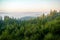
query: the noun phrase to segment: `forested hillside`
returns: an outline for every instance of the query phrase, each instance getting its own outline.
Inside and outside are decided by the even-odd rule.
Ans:
[[[0,40],[60,40],[60,12],[57,12],[55,9],[54,11],[50,11],[50,14],[46,15],[43,14],[42,16],[32,19],[28,20],[23,20],[23,21],[19,19],[11,18],[9,16],[5,16],[3,21],[1,16],[0,19]]]

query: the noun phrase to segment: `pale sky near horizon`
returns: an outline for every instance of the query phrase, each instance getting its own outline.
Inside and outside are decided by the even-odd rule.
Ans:
[[[53,9],[60,10],[60,0],[0,0],[0,10],[8,12],[34,12],[47,11]]]

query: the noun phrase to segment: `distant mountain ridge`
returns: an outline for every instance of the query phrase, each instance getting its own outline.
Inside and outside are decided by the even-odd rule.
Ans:
[[[26,16],[19,19],[22,20],[28,20],[36,18],[31,16]]]

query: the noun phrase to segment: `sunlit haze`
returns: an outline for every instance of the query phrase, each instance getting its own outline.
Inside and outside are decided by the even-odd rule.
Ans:
[[[59,3],[60,5],[60,0],[0,0],[0,10],[7,11],[7,12],[11,11],[20,12],[36,12],[43,11],[47,11],[51,9],[53,9],[60,10],[60,6]]]
[[[60,10],[60,0],[0,0],[0,11],[7,12],[37,12],[35,13],[26,13],[28,14],[24,13],[9,13],[9,15],[14,16],[12,15],[17,16],[24,16],[28,15],[26,16],[31,15],[29,16],[33,15],[31,16],[36,16],[36,14],[40,15],[42,13],[36,13],[39,12],[47,12],[51,10],[51,9],[54,10],[55,9],[56,10]],[[6,14],[5,13],[5,15],[6,15]]]

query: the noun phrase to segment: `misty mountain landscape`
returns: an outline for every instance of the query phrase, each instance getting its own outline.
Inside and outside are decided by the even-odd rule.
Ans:
[[[60,0],[0,0],[0,40],[60,40]]]

